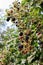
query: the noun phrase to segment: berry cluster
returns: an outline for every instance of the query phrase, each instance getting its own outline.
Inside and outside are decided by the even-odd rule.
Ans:
[[[31,4],[29,5],[29,3],[27,2],[22,6],[22,4],[18,2],[14,2],[13,5],[12,9],[11,9],[7,11],[7,21],[9,21],[11,19],[12,22],[15,23],[18,28],[18,31],[19,31],[18,33],[19,33],[18,39],[20,41],[21,45],[18,47],[20,51],[24,52],[25,53],[29,52],[29,50],[31,51],[32,49],[30,50],[30,47],[32,47],[33,46],[34,47],[34,45],[31,44],[34,43],[35,40],[38,43],[38,41],[37,40],[40,40],[41,42],[43,42],[43,22],[42,21],[43,19],[42,16],[40,16],[41,15],[41,8],[40,7],[35,6],[35,9],[34,6],[31,6]],[[42,7],[43,3],[40,4],[39,6],[41,6]],[[32,41],[33,40],[33,42]],[[32,4],[33,5],[33,4]],[[16,22],[17,21],[17,22]],[[25,48],[26,47],[26,48]]]

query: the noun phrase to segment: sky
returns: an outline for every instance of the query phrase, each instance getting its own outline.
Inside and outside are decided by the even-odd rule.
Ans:
[[[0,0],[0,9],[7,9],[9,6],[14,0]]]
[[[15,1],[16,0],[0,0],[0,9],[4,9],[8,8],[11,3]],[[21,0],[19,0],[19,1],[20,1]]]

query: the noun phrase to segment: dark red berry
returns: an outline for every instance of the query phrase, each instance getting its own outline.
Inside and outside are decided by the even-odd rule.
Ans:
[[[13,13],[13,10],[11,10],[11,13]]]
[[[39,26],[41,25],[40,23]]]
[[[38,36],[39,35],[42,33],[38,32]]]

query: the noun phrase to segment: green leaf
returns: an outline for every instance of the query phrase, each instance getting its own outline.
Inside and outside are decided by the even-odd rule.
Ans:
[[[21,4],[23,5],[27,2],[30,2],[32,0],[22,0]]]
[[[0,48],[3,48],[4,46],[4,44],[0,43]]]
[[[27,60],[26,59],[25,65],[29,65]]]

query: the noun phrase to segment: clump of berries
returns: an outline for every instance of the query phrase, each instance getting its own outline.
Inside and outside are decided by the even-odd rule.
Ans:
[[[41,16],[39,16],[39,13],[40,13],[40,7],[39,7],[39,10],[37,6],[35,6],[35,8],[33,7],[33,4],[30,4],[27,2],[23,5],[22,4],[16,1],[16,2],[13,3],[13,7],[12,7],[13,8],[7,11],[7,21],[9,21],[11,19],[12,22],[16,24],[17,27],[18,27],[18,33],[19,33],[18,39],[20,42],[21,45],[18,47],[19,49],[22,53],[26,54],[28,52],[30,52],[34,48],[34,45],[31,44],[34,43],[34,41],[37,41],[38,42],[37,40],[40,40],[41,42],[43,42],[43,31],[42,30],[43,30],[43,24],[42,24],[42,21],[43,20]],[[42,7],[43,6],[43,2],[39,6],[41,6]],[[39,11],[37,12],[37,11]],[[35,1],[36,2],[36,1]],[[31,6],[32,5],[32,6]],[[41,14],[40,14],[41,15]],[[33,42],[32,41],[33,41]],[[33,47],[32,47],[33,46]],[[31,49],[30,49],[31,48]]]

